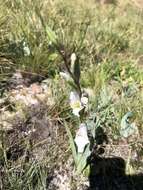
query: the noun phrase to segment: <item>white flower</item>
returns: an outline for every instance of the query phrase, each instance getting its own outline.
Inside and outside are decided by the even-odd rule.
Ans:
[[[29,56],[30,54],[30,50],[27,44],[25,43],[27,42],[23,42],[23,48],[24,54],[25,56]]]
[[[87,133],[87,128],[85,123],[81,123],[79,128],[76,134],[75,140],[76,146],[77,144],[78,153],[83,153],[85,147],[89,142],[88,136]]]
[[[81,99],[81,103],[85,106],[87,106],[88,102],[88,98],[84,96],[82,96]]]
[[[75,116],[80,117],[79,113],[81,109],[79,108],[75,108],[75,110],[74,108],[72,112]]]
[[[70,105],[73,111],[73,114],[79,117],[80,117],[79,113],[82,109],[86,108],[86,107],[88,103],[88,98],[84,96],[81,97],[81,100],[77,92],[76,91],[72,91],[70,94]]]
[[[71,55],[71,64],[74,64],[76,60],[76,55],[77,54],[73,53]]]
[[[77,92],[73,91],[75,92],[72,91],[70,94],[70,105],[73,111],[73,114],[79,117],[79,115],[80,117],[79,112],[84,108],[81,104],[80,98]]]
[[[70,81],[71,79],[71,78],[69,74],[65,72],[60,72],[60,76],[67,81]]]

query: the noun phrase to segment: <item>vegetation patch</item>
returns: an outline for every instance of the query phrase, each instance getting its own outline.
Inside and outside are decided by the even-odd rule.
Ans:
[[[11,190],[35,190],[46,189],[73,190],[116,189],[143,189],[143,138],[143,49],[142,45],[143,39],[143,20],[142,3],[135,1],[97,1],[91,0],[87,3],[83,0],[64,0],[42,1],[8,0],[4,2],[0,0],[0,189]]]

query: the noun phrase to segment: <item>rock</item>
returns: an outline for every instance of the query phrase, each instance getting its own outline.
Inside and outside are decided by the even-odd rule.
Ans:
[[[16,113],[8,111],[4,111],[1,115],[0,120],[0,131],[9,131],[13,130],[12,123],[13,118],[15,117]]]

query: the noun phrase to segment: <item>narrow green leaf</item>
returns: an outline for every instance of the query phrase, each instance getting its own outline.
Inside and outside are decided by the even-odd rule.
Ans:
[[[79,60],[76,60],[74,66],[74,75],[75,77],[77,82],[79,82],[80,76],[80,67]]]
[[[73,80],[74,79],[72,79],[68,81],[68,83],[71,87],[73,89],[77,91],[77,87]]]
[[[69,128],[65,122],[65,126],[69,139],[69,141],[72,152],[75,163],[76,165],[77,163],[77,155],[76,148],[73,137]]]
[[[55,33],[51,28],[47,26],[46,29],[47,34],[50,41],[55,44],[57,43],[57,37]]]
[[[51,54],[50,54],[48,58],[50,62],[51,61],[54,61],[58,56],[58,54],[57,53],[53,53]]]
[[[78,154],[77,170],[77,173],[81,173],[85,167],[87,163],[87,158],[89,157],[91,153],[90,148],[89,150],[90,145],[88,143],[87,147],[86,147],[84,152],[82,153],[84,154]]]

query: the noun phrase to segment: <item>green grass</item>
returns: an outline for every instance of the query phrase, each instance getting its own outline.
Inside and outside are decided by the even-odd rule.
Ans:
[[[5,89],[6,82],[13,73],[18,69],[26,72],[39,74],[53,81],[51,86],[56,102],[55,107],[51,108],[49,114],[52,119],[56,117],[60,120],[65,119],[74,126],[77,121],[72,116],[67,105],[68,95],[70,88],[59,78],[59,71],[64,69],[64,61],[58,50],[48,38],[46,30],[47,26],[53,30],[57,37],[59,51],[63,51],[67,61],[70,57],[71,53],[75,52],[78,55],[81,67],[81,84],[83,88],[92,90],[93,95],[90,101],[91,112],[98,112],[101,119],[101,123],[106,123],[105,126],[110,129],[112,138],[121,138],[119,132],[121,119],[128,111],[132,111],[141,134],[143,133],[143,67],[140,69],[138,62],[139,57],[143,55],[143,25],[142,21],[143,17],[143,12],[127,1],[123,2],[119,5],[106,5],[101,6],[92,0],[87,3],[82,0],[69,0],[41,1],[37,0],[31,1],[22,0],[4,1],[0,0],[0,92]],[[46,174],[44,169],[38,165],[24,165],[24,175],[22,173],[17,179],[14,163],[7,163],[4,168],[6,179],[2,188],[7,189],[36,189],[32,185],[34,182],[31,176],[38,176],[37,186],[37,190],[41,189],[45,189]],[[25,41],[30,51],[29,56],[24,56],[23,43]],[[106,98],[111,96],[111,101]],[[106,94],[102,93],[105,88]],[[19,168],[23,168],[22,164]]]

